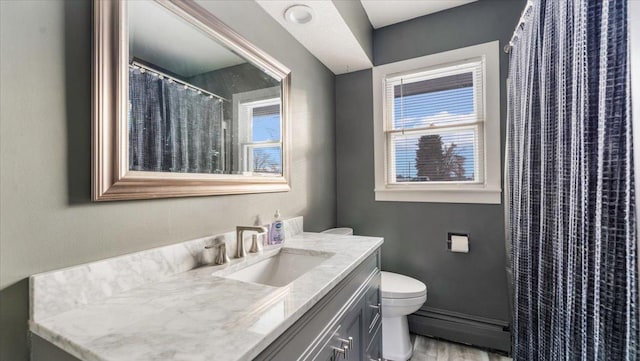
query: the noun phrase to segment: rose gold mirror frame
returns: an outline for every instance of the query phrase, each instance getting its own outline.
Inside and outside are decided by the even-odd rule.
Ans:
[[[195,2],[190,0],[155,0],[161,5],[219,41],[245,59],[282,81],[282,158],[283,176],[252,176],[130,171],[128,164],[128,120],[127,115],[128,93],[128,46],[127,9],[125,0],[93,0],[94,17],[92,93],[92,200],[100,201],[236,194],[290,191],[290,70],[253,45]]]

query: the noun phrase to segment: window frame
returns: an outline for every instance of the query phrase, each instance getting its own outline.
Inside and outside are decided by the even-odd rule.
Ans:
[[[253,167],[253,157],[249,155],[251,149],[265,147],[279,147],[281,151],[281,165],[284,161],[282,133],[283,132],[282,119],[282,105],[279,98],[280,94],[280,88],[274,87],[233,94],[232,99],[234,111],[234,137],[236,137],[238,144],[235,151],[233,163],[237,165],[243,174],[250,174],[268,177],[277,176],[281,176],[281,174],[260,172],[254,172]],[[278,104],[280,107],[280,141],[270,141],[252,142],[253,126],[252,112],[253,108]]]
[[[374,112],[375,201],[427,202],[500,204],[502,199],[501,192],[500,119],[499,41],[486,43],[382,65],[372,69]],[[478,134],[480,145],[484,147],[484,152],[478,147],[478,152],[482,154],[483,181],[481,183],[464,181],[456,182],[391,182],[392,172],[390,142],[389,128],[393,120],[393,109],[388,109],[386,89],[386,79],[404,75],[449,68],[462,64],[466,64],[482,58],[484,65],[482,77],[482,95],[474,94],[474,101],[480,102],[478,112],[484,121],[472,123],[482,127],[482,135]]]

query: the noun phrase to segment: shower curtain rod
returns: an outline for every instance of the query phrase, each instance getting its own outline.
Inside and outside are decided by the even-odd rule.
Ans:
[[[523,10],[521,15],[508,44],[504,46],[504,51],[505,53],[509,53],[513,45],[513,41],[517,36],[518,31],[520,28],[525,22],[525,17],[526,15],[533,5],[533,0],[528,0]]]
[[[169,79],[171,81],[181,84],[185,86],[185,88],[190,88],[199,92],[209,95],[210,97],[214,97],[224,101],[230,102],[230,100],[210,92],[186,82],[176,78],[152,68],[134,61],[128,65],[129,67],[141,69],[155,74],[161,77]]]

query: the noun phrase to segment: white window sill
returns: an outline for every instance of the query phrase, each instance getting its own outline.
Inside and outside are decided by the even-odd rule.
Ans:
[[[432,190],[390,189],[375,190],[375,201],[382,201],[417,202],[452,203],[468,203],[491,204],[500,204],[502,200],[501,189],[461,189],[437,189]]]

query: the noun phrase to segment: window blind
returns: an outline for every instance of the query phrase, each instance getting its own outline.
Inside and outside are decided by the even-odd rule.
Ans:
[[[484,179],[483,108],[483,59],[474,59],[462,63],[452,64],[415,72],[387,77],[385,81],[385,131],[387,142],[387,183],[420,183],[424,184],[441,183],[482,183]]]

